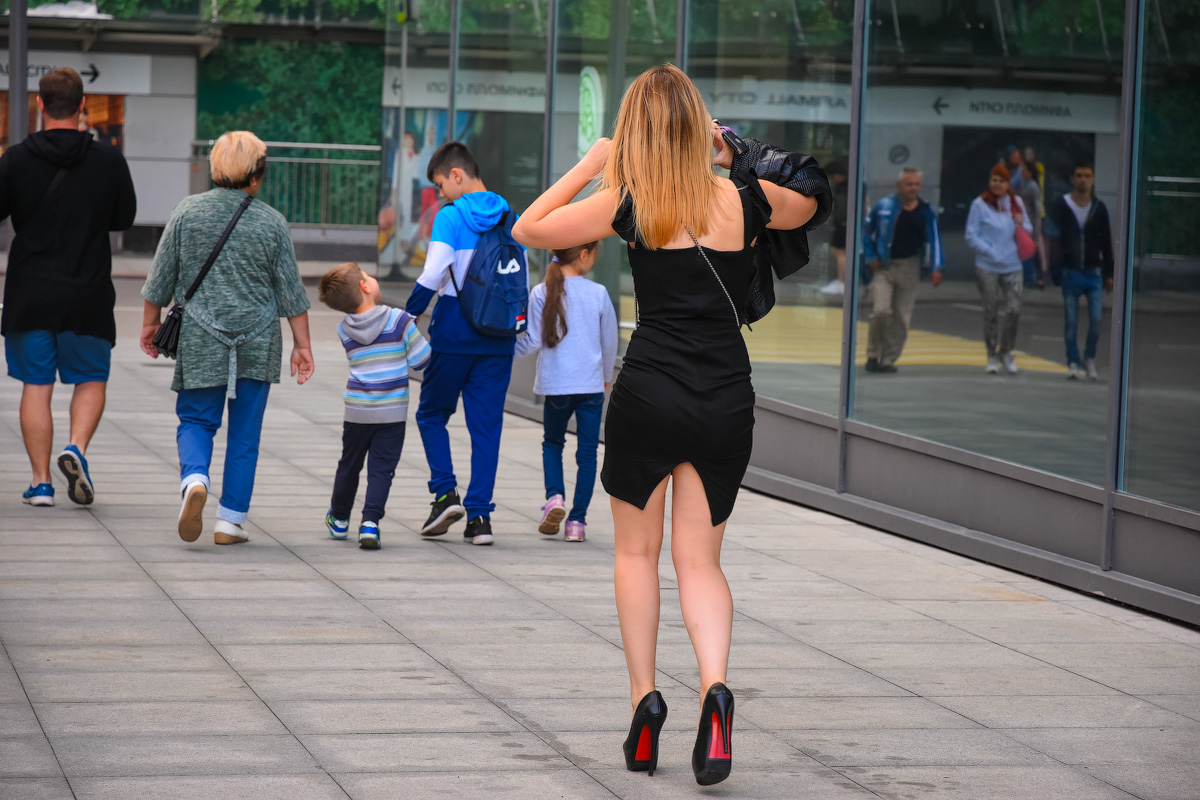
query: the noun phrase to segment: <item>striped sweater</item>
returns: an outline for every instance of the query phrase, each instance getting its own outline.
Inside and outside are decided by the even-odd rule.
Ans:
[[[376,424],[406,421],[409,395],[409,369],[421,370],[427,365],[432,352],[428,342],[418,330],[412,317],[402,310],[380,305],[366,312],[348,315],[338,327],[338,333],[348,357],[350,372],[344,397],[346,407],[345,420],[352,423]]]

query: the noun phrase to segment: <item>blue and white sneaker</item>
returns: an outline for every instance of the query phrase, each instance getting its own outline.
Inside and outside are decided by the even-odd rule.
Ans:
[[[380,549],[381,545],[379,528],[377,522],[365,521],[361,524],[358,536],[359,547],[363,549]]]
[[[31,485],[22,495],[24,503],[34,506],[54,506],[54,486],[50,483],[43,483],[36,486]]]
[[[348,537],[349,520],[339,520],[333,517],[331,509],[325,517],[325,521],[330,537],[337,540],[344,540]]]
[[[81,505],[90,505],[94,500],[94,489],[88,472],[87,461],[74,444],[67,446],[58,457],[57,464],[69,483],[68,494],[72,501]]]

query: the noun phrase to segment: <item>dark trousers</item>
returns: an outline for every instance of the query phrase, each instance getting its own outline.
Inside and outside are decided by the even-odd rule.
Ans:
[[[429,489],[436,499],[457,486],[447,425],[457,406],[461,394],[465,421],[471,443],[471,477],[463,503],[470,520],[480,516],[489,517],[495,506],[492,501],[498,465],[505,399],[511,375],[513,359],[511,355],[475,355],[434,352],[425,370],[415,419],[421,436],[431,474]]]
[[[545,398],[543,410],[544,424],[543,461],[546,498],[565,494],[563,459],[566,429],[572,414],[577,418],[577,444],[576,453],[577,475],[573,503],[567,519],[586,523],[586,514],[593,492],[597,468],[597,454],[601,418],[605,397],[603,392],[592,394],[552,395]]]
[[[345,520],[349,519],[358,488],[360,472],[366,459],[368,468],[367,488],[362,517],[363,521],[378,522],[383,517],[392,482],[401,453],[405,435],[405,422],[378,424],[343,422],[343,454],[338,464],[331,501],[331,513],[335,519]]]

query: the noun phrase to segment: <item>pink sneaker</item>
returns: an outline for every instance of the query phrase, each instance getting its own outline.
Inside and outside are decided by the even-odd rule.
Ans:
[[[562,495],[554,495],[548,499],[542,508],[542,518],[538,528],[539,532],[548,535],[558,535],[559,525],[567,514]]]
[[[566,522],[565,531],[565,541],[572,542],[581,542],[585,541],[586,535],[586,526],[584,522],[574,520],[570,520]]]

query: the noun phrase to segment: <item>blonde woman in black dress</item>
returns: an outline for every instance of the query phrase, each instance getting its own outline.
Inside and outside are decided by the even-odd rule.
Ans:
[[[628,769],[654,771],[667,704],[655,689],[655,660],[660,601],[658,568],[668,484],[672,490],[672,551],[684,621],[697,656],[701,685],[701,715],[692,767],[700,784],[717,783],[729,775],[733,696],[725,685],[732,628],[732,598],[719,561],[724,528],[750,457],[754,419],[749,357],[740,332],[740,317],[755,273],[752,244],[765,227],[788,230],[803,226],[818,208],[815,199],[763,182],[762,196],[713,172],[713,164],[729,167],[733,156],[709,117],[699,92],[683,72],[670,65],[650,69],[635,80],[624,96],[612,140],[600,139],[576,166],[531,205],[513,229],[515,237],[529,248],[564,248],[618,234],[626,240],[640,316],[610,398],[602,481],[611,498],[616,544],[615,587],[621,633],[630,679],[634,719],[624,748]],[[578,203],[570,201],[601,173],[600,189]]]

